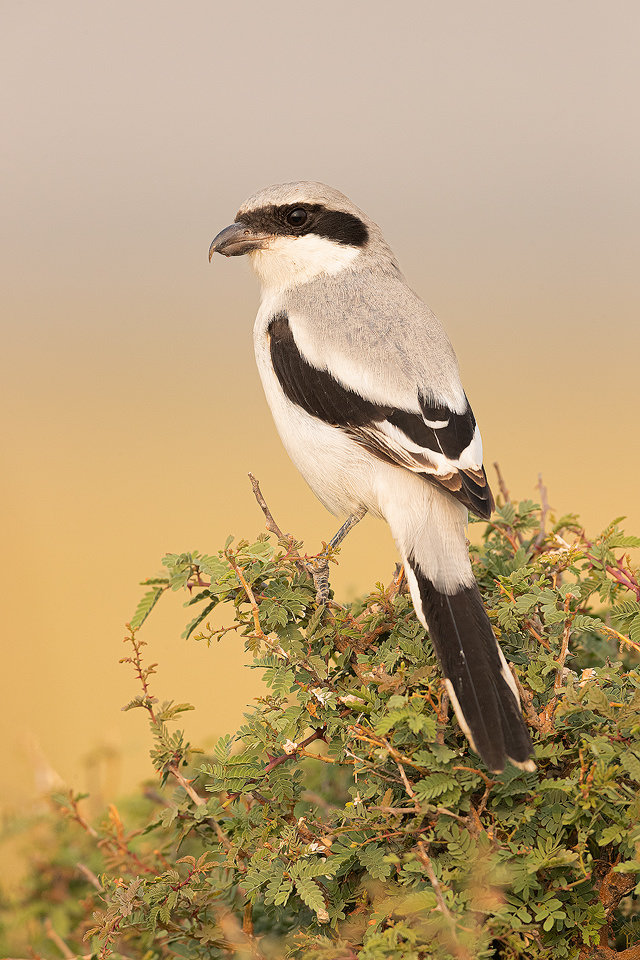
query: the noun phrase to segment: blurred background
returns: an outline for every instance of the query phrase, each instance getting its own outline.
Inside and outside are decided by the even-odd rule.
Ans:
[[[131,668],[119,664],[126,627],[141,594],[140,579],[157,574],[165,551],[217,551],[228,536],[255,538],[265,528],[246,475],[253,470],[279,524],[315,553],[337,525],[305,487],[280,447],[255,371],[251,333],[258,300],[257,284],[244,260],[207,259],[208,245],[248,195],[273,182],[320,179],[344,191],[381,225],[410,283],[438,314],[457,350],[468,395],[482,428],[489,476],[497,459],[514,498],[534,498],[540,472],[557,513],[578,511],[593,534],[622,514],[629,532],[640,532],[638,427],[640,135],[638,117],[640,7],[636,1],[545,0],[523,5],[504,0],[386,3],[370,0],[204,2],[57,0],[3,0],[0,10],[1,182],[2,622],[3,717],[0,804],[6,811],[25,807],[45,788],[62,783],[112,798],[151,773],[145,717],[119,708],[139,692]],[[236,729],[245,708],[260,688],[233,633],[212,649],[179,638],[189,614],[172,594],[140,631],[158,668],[153,693],[198,707],[183,719],[190,740],[207,747],[218,734]],[[391,576],[396,554],[384,524],[366,519],[346,542],[332,582],[341,600]]]

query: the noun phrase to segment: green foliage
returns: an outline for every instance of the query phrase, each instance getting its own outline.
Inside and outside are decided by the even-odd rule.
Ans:
[[[399,579],[347,607],[315,604],[315,587],[292,543],[261,537],[254,543],[229,541],[218,555],[172,554],[164,558],[165,575],[151,580],[131,626],[137,628],[167,591],[186,591],[191,618],[184,635],[209,643],[233,631],[242,635],[267,688],[237,733],[219,738],[211,755],[194,764],[195,749],[170,725],[190,704],[157,703],[148,686],[156,665],[143,663],[143,642],[132,629],[130,663],[143,689],[126,707],[146,709],[154,742],[152,758],[164,788],[128,828],[113,807],[93,838],[78,798],[64,798],[67,820],[82,834],[100,890],[82,875],[68,894],[63,933],[79,954],[83,936],[97,956],[158,958],[287,957],[317,960],[447,958],[587,958],[595,951],[640,944],[637,904],[640,893],[640,586],[626,549],[640,547],[640,540],[622,535],[617,521],[591,542],[572,517],[563,517],[546,532],[546,511],[529,501],[503,504],[485,528],[483,543],[472,551],[478,581],[503,649],[518,678],[525,715],[535,741],[538,770],[529,774],[511,767],[490,777],[451,718],[439,669]],[[234,625],[214,630],[206,619],[221,602],[233,607]]]

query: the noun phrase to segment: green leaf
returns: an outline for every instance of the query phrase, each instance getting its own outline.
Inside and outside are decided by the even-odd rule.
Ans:
[[[637,755],[637,754],[630,750],[626,750],[620,757],[620,761],[623,767],[638,784],[640,784],[640,760]]]
[[[448,774],[443,772],[434,772],[426,778],[420,780],[415,786],[415,790],[416,794],[420,800],[431,800],[458,786],[455,778]]]
[[[162,595],[166,588],[165,586],[160,586],[147,592],[140,601],[133,616],[130,621],[130,625],[133,630],[137,630],[145,621]]]
[[[392,865],[384,860],[385,850],[378,844],[372,843],[366,845],[357,855],[360,862],[375,880],[386,880],[391,873],[393,869]]]
[[[295,882],[296,891],[305,904],[317,913],[326,909],[324,896],[320,888],[314,880],[310,879],[297,879]]]
[[[614,718],[614,712],[609,700],[604,691],[593,682],[590,682],[585,685],[585,689],[584,703],[587,708],[593,710],[593,712],[607,718]]]
[[[598,842],[601,846],[605,846],[615,841],[619,841],[625,836],[625,828],[617,823],[604,829],[598,838]]]
[[[217,605],[220,601],[218,599],[214,599],[191,621],[181,635],[182,639],[188,639],[195,629],[209,614]]]

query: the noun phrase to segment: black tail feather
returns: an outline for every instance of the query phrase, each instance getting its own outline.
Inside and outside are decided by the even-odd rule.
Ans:
[[[532,743],[523,719],[518,700],[507,674],[508,669],[503,658],[476,585],[461,588],[457,593],[449,594],[437,589],[424,575],[414,559],[410,557],[409,562],[417,580],[423,614],[459,720],[471,744],[491,771],[500,772],[508,759],[520,766],[531,768]]]

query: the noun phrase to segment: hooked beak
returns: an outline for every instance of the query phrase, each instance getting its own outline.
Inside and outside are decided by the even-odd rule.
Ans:
[[[215,253],[219,253],[225,256],[237,256],[266,247],[273,238],[272,234],[258,232],[253,230],[241,222],[236,222],[222,230],[214,239],[209,249],[209,262]]]

